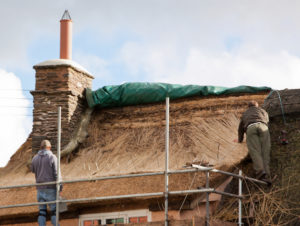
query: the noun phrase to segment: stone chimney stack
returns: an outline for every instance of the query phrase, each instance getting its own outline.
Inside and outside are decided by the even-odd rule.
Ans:
[[[52,150],[56,153],[57,141],[57,125],[58,107],[62,106],[62,128],[61,147],[63,148],[69,142],[72,135],[77,126],[83,112],[87,107],[84,92],[86,88],[91,88],[93,76],[81,66],[68,58],[69,59],[60,59],[48,60],[38,64],[33,67],[36,72],[36,79],[35,90],[31,91],[34,101],[33,120],[32,143],[32,150],[34,154],[39,150],[41,141],[44,139],[50,140],[52,144]],[[72,46],[68,43],[67,54],[63,56],[70,57],[72,51],[68,48]],[[66,44],[65,41],[61,41],[62,46]],[[61,56],[62,58],[62,50],[66,49],[61,47]],[[68,41],[72,38],[68,36]],[[67,11],[63,14],[65,15]]]

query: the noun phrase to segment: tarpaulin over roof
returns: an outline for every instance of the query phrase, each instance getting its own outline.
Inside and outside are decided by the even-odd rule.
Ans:
[[[223,94],[246,93],[254,93],[264,91],[268,91],[272,89],[268,87],[240,86],[232,88],[213,86],[185,85],[172,84],[162,83],[125,83],[121,85],[111,86],[105,86],[95,91],[91,91],[90,89],[87,89],[86,96],[90,108],[97,106],[100,107],[112,107],[134,105],[152,103],[164,101],[167,96],[172,100],[180,98],[195,96],[221,95]]]

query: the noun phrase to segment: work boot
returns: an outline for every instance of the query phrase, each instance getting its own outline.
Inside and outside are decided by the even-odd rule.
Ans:
[[[264,171],[260,171],[256,173],[256,179],[261,180],[263,178],[265,178],[266,174],[266,172]]]
[[[272,185],[272,181],[270,176],[266,174],[260,179],[265,182],[266,182],[268,186],[271,186]]]

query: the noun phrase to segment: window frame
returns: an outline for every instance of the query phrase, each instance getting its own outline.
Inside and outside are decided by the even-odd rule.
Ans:
[[[88,214],[84,214],[79,216],[79,226],[84,226],[84,221],[89,220],[102,220],[100,221],[106,224],[106,220],[108,219],[115,218],[124,218],[124,224],[130,223],[129,222],[129,218],[132,217],[140,217],[147,216],[147,221],[150,222],[151,222],[151,212],[147,209],[141,209],[137,210],[121,211],[116,212],[98,213]]]

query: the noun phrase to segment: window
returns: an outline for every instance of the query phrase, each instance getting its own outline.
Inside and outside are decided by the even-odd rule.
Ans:
[[[129,223],[142,223],[147,222],[147,216],[144,216],[140,217],[129,217]]]
[[[87,220],[83,222],[83,225],[86,226],[91,226],[102,225],[101,222],[101,220]]]
[[[146,209],[142,210],[127,211],[117,212],[105,213],[93,214],[81,215],[80,218],[79,222],[79,226],[94,226],[110,224],[137,223],[150,222],[151,220],[151,213],[147,210]]]
[[[106,219],[106,224],[112,224],[121,223],[125,223],[124,220],[124,218],[116,218],[112,219]]]
[[[81,225],[86,226],[99,226],[109,224],[113,224],[124,223],[124,218],[108,218],[110,219],[98,220],[100,219],[96,220],[83,220]],[[103,225],[102,223],[103,221]]]

